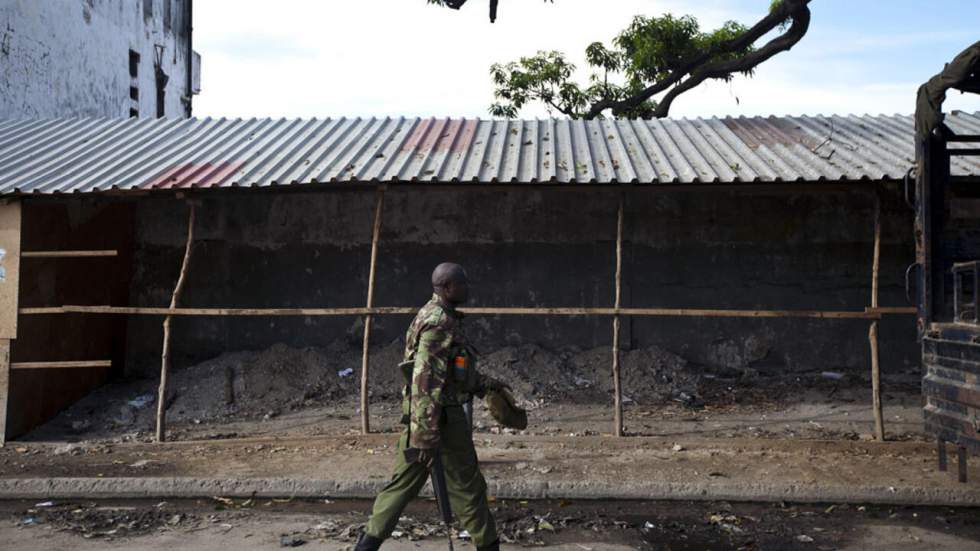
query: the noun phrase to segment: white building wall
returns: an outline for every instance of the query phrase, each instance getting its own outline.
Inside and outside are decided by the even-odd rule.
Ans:
[[[142,117],[157,117],[157,98],[154,65],[157,58],[164,73],[170,77],[164,90],[165,117],[186,117],[189,113],[187,63],[190,36],[186,17],[192,0],[0,0],[0,118],[33,118],[79,116],[126,117],[136,114]],[[137,77],[130,75],[130,49],[139,54]],[[131,99],[131,87],[137,87],[138,99]]]

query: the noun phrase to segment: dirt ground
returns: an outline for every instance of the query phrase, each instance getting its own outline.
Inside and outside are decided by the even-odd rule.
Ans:
[[[578,551],[601,551],[627,549],[664,550],[905,550],[945,550],[968,551],[980,548],[980,510],[945,508],[759,504],[716,502],[533,502],[500,500],[492,503],[505,549],[531,547]],[[218,497],[204,500],[165,502],[150,501],[56,502],[0,502],[0,537],[5,549],[239,550],[296,547],[315,549],[349,549],[365,521],[370,504],[363,501],[324,501],[232,499]],[[433,501],[418,501],[410,506],[385,550],[446,549],[445,530],[439,522]],[[471,544],[459,541],[460,533],[454,531],[457,549],[472,549]]]
[[[872,424],[869,381],[852,374],[814,372],[798,374],[761,373],[748,366],[724,368],[694,365],[664,349],[653,347],[623,353],[625,420],[627,434],[642,436],[681,436],[859,440],[871,438]],[[219,439],[264,436],[343,435],[358,432],[360,411],[358,398],[360,349],[339,340],[325,348],[294,349],[280,344],[261,352],[234,352],[173,373],[168,413],[171,440]],[[527,435],[594,435],[612,432],[612,388],[609,373],[610,348],[547,350],[530,345],[500,349],[481,358],[480,369],[511,384],[517,397],[531,413]],[[156,380],[137,380],[111,383],[94,392],[21,440],[114,443],[151,441],[154,423]],[[398,340],[372,352],[371,419],[373,430],[388,432],[399,429],[401,376],[396,370],[403,346]],[[922,440],[920,375],[914,371],[888,374],[884,386],[885,421],[892,440]],[[475,429],[478,434],[500,431],[478,402]]]

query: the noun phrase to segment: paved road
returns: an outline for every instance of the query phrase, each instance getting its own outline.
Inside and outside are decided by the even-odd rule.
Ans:
[[[716,502],[540,502],[502,501],[492,504],[506,539],[517,542],[504,545],[504,549],[538,548],[571,551],[743,549],[814,550],[980,550],[980,509],[810,505],[806,506]],[[293,501],[208,499],[160,503],[151,501],[57,502],[45,508],[25,501],[0,501],[0,537],[4,549],[35,551],[39,549],[170,551],[177,549],[221,551],[282,549],[283,538],[300,543],[302,549],[348,549],[370,503],[363,501]],[[399,531],[424,535],[416,542],[403,537],[385,544],[384,550],[443,550],[447,546],[431,502],[419,501],[408,510]],[[473,549],[470,543],[457,541],[457,550]]]

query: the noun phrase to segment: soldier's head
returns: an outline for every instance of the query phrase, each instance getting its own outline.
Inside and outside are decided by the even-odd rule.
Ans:
[[[434,292],[446,302],[450,304],[456,305],[465,303],[469,297],[469,284],[467,275],[462,266],[454,263],[442,263],[437,266],[432,274],[432,284]]]

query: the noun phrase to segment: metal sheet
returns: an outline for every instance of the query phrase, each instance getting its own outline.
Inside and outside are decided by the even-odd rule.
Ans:
[[[367,119],[113,119],[0,120],[0,194],[94,192],[116,189],[171,189],[195,187],[263,186],[334,182],[517,183],[608,184],[805,182],[901,179],[914,162],[912,117],[895,115],[635,120],[489,120],[401,118]],[[946,121],[955,132],[980,134],[980,114],[954,113]],[[953,175],[980,177],[980,158],[954,158]]]
[[[980,344],[970,341],[952,340],[941,336],[923,338],[923,363],[926,374],[923,380],[923,391],[926,401],[924,411],[926,430],[944,440],[968,447],[975,452],[980,452]]]

